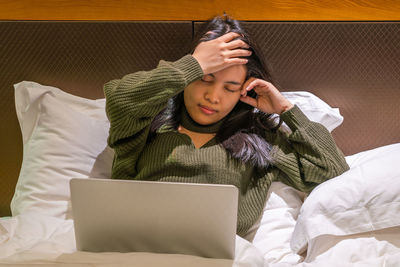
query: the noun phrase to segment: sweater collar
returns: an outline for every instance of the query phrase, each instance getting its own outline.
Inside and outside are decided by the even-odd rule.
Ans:
[[[203,125],[199,124],[192,119],[186,109],[185,105],[183,105],[181,113],[181,125],[186,129],[190,131],[201,133],[216,133],[222,124],[224,120],[223,118],[219,121],[215,123],[207,125]]]

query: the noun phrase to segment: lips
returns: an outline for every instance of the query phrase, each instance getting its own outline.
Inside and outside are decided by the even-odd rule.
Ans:
[[[199,105],[200,109],[204,114],[209,115],[215,114],[217,111],[207,106]]]

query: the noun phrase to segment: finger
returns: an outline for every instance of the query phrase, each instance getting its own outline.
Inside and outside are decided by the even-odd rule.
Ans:
[[[246,90],[246,89],[250,83],[256,79],[257,78],[251,77],[249,77],[245,82],[243,85],[243,89]]]
[[[224,52],[226,56],[231,57],[229,58],[240,57],[246,57],[251,55],[252,53],[251,51],[242,49],[233,49],[235,50],[231,50]]]
[[[258,85],[257,84],[258,79],[254,79],[256,80],[251,81],[247,86],[245,89],[246,91],[250,91],[251,90]]]
[[[247,91],[246,91],[244,86],[243,85],[240,91],[241,96],[246,96],[247,95]]]
[[[244,58],[227,58],[229,59],[225,59],[225,61],[226,65],[230,66],[231,65],[240,65],[247,64],[248,62],[248,60]]]
[[[266,83],[265,81],[260,79],[257,79],[251,82],[250,83],[247,87],[246,90],[248,91],[252,89],[257,86],[264,86],[268,87],[267,81]]]
[[[234,40],[227,43],[226,44],[226,48],[232,50],[232,49],[241,48],[250,48],[250,46],[245,42],[241,40]]]
[[[257,108],[257,100],[251,97],[247,96],[242,96],[240,97],[240,101],[241,101],[252,106]]]
[[[227,33],[216,39],[219,39],[224,42],[229,42],[236,38],[240,36],[240,34],[234,32],[231,32]]]

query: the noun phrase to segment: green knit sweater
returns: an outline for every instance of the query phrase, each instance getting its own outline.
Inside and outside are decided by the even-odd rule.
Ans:
[[[106,111],[111,124],[108,142],[115,152],[111,178],[120,179],[150,180],[174,182],[195,183],[230,184],[239,188],[238,218],[237,233],[242,237],[261,215],[270,184],[274,181],[281,181],[302,191],[309,192],[319,183],[343,173],[348,167],[342,154],[335,144],[329,132],[322,125],[310,121],[296,106],[282,114],[281,117],[291,130],[291,134],[281,135],[270,133],[267,137],[268,141],[273,147],[273,165],[261,171],[250,164],[245,164],[231,157],[227,151],[213,139],[200,148],[196,148],[189,137],[174,129],[159,131],[153,140],[146,144],[152,120],[166,106],[168,99],[182,91],[188,84],[202,77],[203,73],[199,64],[190,54],[174,62],[161,61],[156,69],[149,71],[142,71],[127,75],[121,79],[108,82],[104,87],[106,99]],[[256,184],[252,182],[252,177],[258,177]]]

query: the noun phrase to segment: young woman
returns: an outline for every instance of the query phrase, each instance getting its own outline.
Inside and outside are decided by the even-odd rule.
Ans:
[[[205,26],[191,53],[174,62],[161,61],[155,70],[142,71],[127,75],[121,79],[108,82],[104,87],[107,102],[106,109],[111,124],[108,142],[115,152],[111,178],[192,183],[230,184],[240,188],[237,233],[243,237],[261,216],[270,184],[274,181],[281,181],[302,191],[309,192],[317,185],[346,171],[348,167],[342,154],[335,144],[329,132],[322,125],[310,121],[299,109],[282,96],[273,84],[263,58],[253,42],[237,21],[226,18],[216,17]],[[289,129],[282,128],[281,121],[285,122]]]

